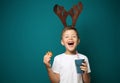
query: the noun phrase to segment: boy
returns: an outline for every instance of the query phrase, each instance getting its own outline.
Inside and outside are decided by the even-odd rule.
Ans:
[[[89,63],[87,57],[81,54],[76,52],[76,48],[79,43],[80,43],[80,39],[78,33],[76,29],[72,27],[65,27],[62,32],[61,44],[66,48],[66,51],[64,53],[57,55],[54,59],[54,61],[52,66],[51,68],[50,59],[52,54],[50,52],[48,53],[44,56],[44,60],[43,61],[46,66],[46,68],[48,72],[49,77],[52,83],[90,83],[90,77],[89,73],[91,72],[89,65]],[[81,74],[77,73],[75,63],[75,59],[78,59],[77,58],[86,60],[81,64],[83,65],[78,69],[80,69],[85,73]]]

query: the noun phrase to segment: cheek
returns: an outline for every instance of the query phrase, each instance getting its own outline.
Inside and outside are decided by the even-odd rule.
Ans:
[[[77,39],[74,41],[78,44],[79,44],[79,40]]]
[[[63,38],[62,41],[65,42],[68,40],[65,38]]]
[[[78,39],[74,39],[75,42],[78,42]]]

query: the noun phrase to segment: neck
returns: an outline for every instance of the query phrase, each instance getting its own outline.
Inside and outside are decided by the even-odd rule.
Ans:
[[[76,51],[66,51],[65,54],[72,55],[72,54],[76,54]]]

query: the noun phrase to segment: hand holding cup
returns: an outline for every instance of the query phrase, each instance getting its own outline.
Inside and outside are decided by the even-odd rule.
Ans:
[[[83,61],[81,66],[80,67],[81,70],[85,73],[89,72],[88,71],[87,65],[86,61]]]

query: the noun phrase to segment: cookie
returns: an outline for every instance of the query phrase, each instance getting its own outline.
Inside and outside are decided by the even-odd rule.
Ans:
[[[52,52],[50,51],[48,51],[47,54],[48,55],[52,56]]]

